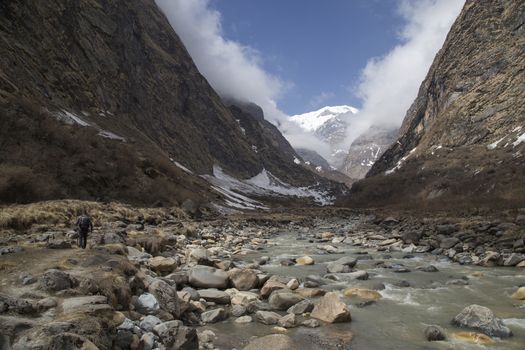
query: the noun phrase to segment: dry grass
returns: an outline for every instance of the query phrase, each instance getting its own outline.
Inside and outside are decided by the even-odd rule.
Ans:
[[[16,266],[16,264],[11,262],[0,262],[0,271],[4,271],[15,268]]]
[[[140,215],[146,220],[166,217],[168,213],[181,218],[185,216],[180,209],[154,208],[137,208],[121,203],[103,203],[90,201],[68,200],[60,200],[58,201],[47,201],[21,205],[13,205],[4,207],[0,207],[0,228],[5,229],[9,229],[22,230],[27,229],[34,225],[71,225],[82,212],[83,210],[87,210],[96,223],[120,220],[135,222]]]

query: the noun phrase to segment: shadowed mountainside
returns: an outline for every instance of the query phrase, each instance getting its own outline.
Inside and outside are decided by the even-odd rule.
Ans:
[[[111,0],[70,1],[62,0],[23,2],[7,0],[0,3],[0,54],[0,109],[3,127],[0,154],[0,191],[3,202],[22,201],[70,197],[89,199],[133,200],[143,204],[151,204],[150,198],[162,193],[161,200],[179,203],[186,198],[207,197],[207,185],[196,174],[211,174],[214,165],[218,165],[231,175],[243,178],[255,176],[265,168],[289,183],[303,186],[322,182],[329,187],[333,185],[304,168],[293,163],[293,151],[275,128],[245,113],[242,118],[253,127],[248,136],[236,120],[235,112],[226,107],[195,66],[184,46],[154,1],[142,0],[119,1]],[[267,152],[257,153],[253,147],[258,138],[269,139],[278,142],[265,142]],[[31,184],[21,186],[36,188],[22,191],[15,189],[21,173],[30,179]],[[182,170],[173,163],[178,162],[195,174]],[[269,159],[268,154],[280,154],[283,146],[287,152]],[[186,193],[175,196],[179,190]]]

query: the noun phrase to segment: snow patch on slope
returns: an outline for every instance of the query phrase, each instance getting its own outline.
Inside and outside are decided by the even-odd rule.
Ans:
[[[191,170],[184,166],[180,163],[176,161],[172,158],[169,159],[178,167],[184,171],[189,174],[193,174],[193,172]]]
[[[335,199],[324,192],[310,187],[295,187],[283,181],[264,169],[258,175],[246,180],[239,180],[227,174],[218,166],[214,166],[213,171],[213,175],[202,175],[202,177],[212,184],[212,188],[226,197],[226,204],[232,207],[240,209],[269,209],[260,202],[249,197],[249,195],[262,196],[292,196],[307,198],[311,198],[320,205],[332,205]]]
[[[71,125],[77,124],[83,127],[93,127],[100,131],[96,135],[106,138],[123,142],[127,142],[125,138],[118,135],[109,131],[104,130],[97,126],[96,124],[90,123],[86,121],[77,115],[73,113],[66,110],[62,110],[55,113],[55,117],[60,121],[65,123]],[[90,113],[83,112],[84,115],[88,116]]]
[[[397,170],[401,168],[403,164],[410,156],[413,152],[415,152],[417,147],[416,147],[409,152],[409,154],[402,158],[397,162],[396,166],[389,170],[385,171],[385,175],[388,175],[393,173]]]
[[[513,147],[517,146],[518,145],[523,142],[525,142],[525,133],[523,133],[519,136],[518,136],[515,142],[513,142]]]

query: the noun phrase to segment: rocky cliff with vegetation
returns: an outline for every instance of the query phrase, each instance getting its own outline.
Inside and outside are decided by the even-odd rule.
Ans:
[[[510,207],[523,206],[525,202],[525,155],[525,34],[525,3],[521,1],[469,1],[465,5],[454,24],[420,88],[418,96],[408,111],[401,128],[399,138],[372,167],[366,179],[353,187],[351,202],[356,205],[422,205],[448,207],[452,205]]]
[[[53,0],[32,2],[4,1],[0,4],[0,52],[2,56],[0,63],[0,144],[0,202],[24,202],[50,198],[118,199],[145,204],[157,202],[181,203],[186,199],[203,200],[210,196],[207,185],[197,174],[211,174],[216,164],[231,175],[241,178],[253,177],[265,168],[289,183],[303,186],[321,181],[317,175],[293,163],[294,152],[275,129],[245,113],[240,116],[226,106],[197,69],[181,41],[153,0],[122,1],[106,0],[78,1]],[[273,136],[272,142],[264,142],[265,152],[257,152],[258,139]],[[268,160],[268,154],[282,154]],[[251,124],[248,130],[241,124]]]

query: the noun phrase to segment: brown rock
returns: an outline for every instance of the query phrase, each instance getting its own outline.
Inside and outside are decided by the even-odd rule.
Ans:
[[[348,322],[351,321],[351,315],[347,305],[342,301],[336,293],[331,292],[326,294],[314,308],[311,314],[311,317],[330,323]]]
[[[172,258],[167,258],[160,256],[155,256],[157,257],[150,258],[148,261],[148,266],[153,270],[164,273],[169,273],[176,269],[177,265],[176,261]]]
[[[254,270],[250,269],[241,269],[235,268],[229,271],[229,276],[232,286],[241,291],[246,291],[257,287],[258,283],[258,279],[257,274]]]

